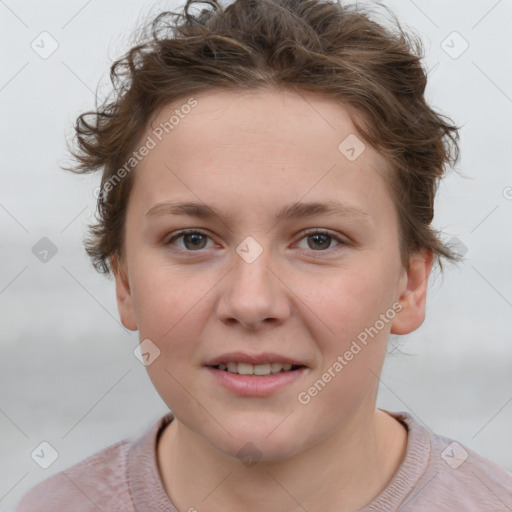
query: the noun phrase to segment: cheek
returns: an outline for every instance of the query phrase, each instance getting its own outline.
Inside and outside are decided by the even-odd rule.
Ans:
[[[133,277],[132,295],[134,300],[134,307],[141,340],[149,338],[159,347],[164,358],[168,358],[168,354],[172,352],[172,364],[191,355],[201,339],[201,331],[208,316],[209,292],[215,284],[215,278],[207,279],[205,275],[194,272],[192,266],[185,268],[180,268],[166,264],[158,265],[149,262],[145,262],[141,259],[138,263],[138,272]]]
[[[131,270],[130,275],[132,299],[141,339],[147,338],[160,340],[186,312],[190,295],[187,289],[194,290],[193,284],[184,283],[178,268],[173,268],[163,262],[156,261],[152,250],[138,250],[131,246],[132,251],[130,260]]]
[[[177,407],[179,409],[191,399],[187,391],[194,396],[199,396],[199,392],[189,377],[192,365],[198,364],[202,339],[204,339],[204,326],[208,316],[208,287],[205,280],[184,275],[175,268],[164,270],[156,267],[153,272],[144,272],[135,282],[134,296],[136,313],[138,320],[140,340],[150,339],[160,350],[159,355],[146,369],[153,384],[169,408]]]
[[[321,325],[315,336],[321,355],[321,366],[312,377],[312,383],[323,377],[330,382],[322,392],[327,400],[342,400],[346,402],[359,402],[364,395],[374,390],[377,383],[376,377],[380,372],[385,356],[391,323],[395,313],[393,307],[393,293],[383,268],[374,267],[372,271],[352,268],[330,282],[321,294],[319,287],[311,288],[310,297],[307,302],[328,328]]]
[[[148,337],[163,342],[181,337],[180,333],[185,329],[191,336],[194,325],[199,325],[197,314],[200,309],[198,302],[202,296],[188,291],[188,283],[184,290],[178,280],[168,285],[164,282],[156,282],[153,286],[147,281],[140,283],[135,294],[136,298],[135,308],[138,321],[140,336]]]
[[[319,365],[311,375],[299,399],[299,411],[306,401],[311,415],[322,417],[325,425],[337,424],[344,417],[351,417],[362,404],[373,399],[378,389],[378,379],[385,356],[391,320],[384,322],[379,319],[391,306],[389,289],[383,281],[372,277],[367,273],[351,272],[332,281],[321,294],[318,287],[309,293],[308,303],[323,322],[315,321],[317,326],[313,333],[320,355]]]
[[[307,304],[325,323],[333,337],[345,340],[356,336],[366,327],[373,325],[380,315],[392,306],[392,292],[384,276],[379,273],[374,266],[372,271],[352,267],[337,271],[337,275],[321,284],[317,281],[309,283],[304,289]]]

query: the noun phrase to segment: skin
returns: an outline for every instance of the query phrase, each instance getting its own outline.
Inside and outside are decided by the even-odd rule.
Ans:
[[[350,161],[337,148],[348,135],[357,134],[347,107],[311,93],[271,90],[247,93],[218,91],[193,96],[199,104],[138,164],[126,214],[125,249],[121,262],[113,258],[118,308],[123,325],[158,346],[161,355],[146,368],[155,388],[176,418],[165,430],[158,444],[157,459],[164,488],[178,509],[268,511],[356,511],[373,500],[388,484],[404,458],[408,434],[402,424],[375,406],[378,386],[389,334],[406,334],[418,328],[424,320],[427,280],[434,258],[425,249],[412,255],[408,271],[402,266],[399,253],[397,212],[386,187],[387,161],[368,144],[357,160]],[[275,352],[304,361],[309,370],[298,380],[269,397],[242,397],[220,386],[203,365],[210,358],[235,350],[254,352]],[[397,303],[402,309],[306,406],[298,402],[297,395],[306,390],[343,354],[362,331]],[[356,206],[367,213],[366,220],[322,214],[306,218],[274,221],[280,208],[300,200],[304,202],[333,200]],[[165,201],[196,201],[210,206],[230,217],[222,220],[171,215],[145,216],[150,207]],[[263,249],[261,256],[248,264],[235,250],[250,235]],[[237,459],[238,451],[251,441],[261,458],[250,468]],[[189,236],[169,241],[180,229],[195,228],[206,234],[195,247]],[[344,243],[328,238],[311,238],[302,231],[311,228],[327,229]],[[178,103],[155,114],[152,127],[169,119]]]

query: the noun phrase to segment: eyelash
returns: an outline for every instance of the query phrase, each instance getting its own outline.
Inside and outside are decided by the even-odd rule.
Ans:
[[[319,235],[325,235],[329,238],[338,242],[341,246],[348,245],[346,241],[328,231],[324,230],[317,229],[313,229],[309,231],[303,232],[301,237],[299,241],[310,236]],[[174,241],[186,235],[197,234],[205,236],[211,239],[211,238],[208,234],[196,229],[190,229],[186,230],[183,230],[179,232],[167,241],[164,245],[171,246]],[[181,252],[192,253],[199,253],[204,249],[198,249],[197,251],[173,247],[173,249]],[[340,246],[335,246],[334,248],[330,248],[321,250],[311,250],[311,252],[316,253],[325,253]]]

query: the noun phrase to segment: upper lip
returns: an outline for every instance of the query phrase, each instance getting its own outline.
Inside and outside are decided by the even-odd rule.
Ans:
[[[205,363],[206,366],[215,366],[224,363],[234,362],[250,364],[254,365],[270,363],[281,363],[302,366],[306,366],[304,362],[280,354],[267,352],[263,353],[255,353],[253,354],[241,352],[231,352],[212,358]]]

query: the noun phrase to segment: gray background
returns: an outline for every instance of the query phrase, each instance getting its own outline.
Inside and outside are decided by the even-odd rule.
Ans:
[[[168,410],[150,383],[144,367],[132,354],[138,343],[137,333],[128,333],[118,321],[113,283],[95,273],[81,245],[84,231],[94,212],[98,176],[76,177],[58,168],[69,161],[64,147],[77,114],[94,107],[94,92],[99,81],[108,88],[108,65],[126,50],[132,28],[152,9],[182,5],[178,3],[71,1],[22,2],[0,0],[1,73],[0,78],[0,137],[1,165],[0,214],[1,230],[0,309],[2,315],[0,373],[0,512],[10,509],[31,486],[110,444],[141,432]],[[456,236],[467,249],[465,264],[431,276],[426,322],[415,333],[401,338],[401,351],[391,350],[384,367],[378,407],[410,411],[432,431],[453,438],[512,471],[512,347],[511,340],[512,314],[512,152],[510,120],[512,113],[512,0],[450,1],[387,1],[404,24],[417,30],[424,40],[430,77],[427,99],[462,126],[462,158],[458,166],[467,178],[451,173],[439,189],[434,223],[447,241]],[[47,470],[39,467],[29,455],[44,440],[57,450],[59,457]],[[43,30],[49,32],[60,46],[45,60],[30,47]],[[31,251],[42,237],[48,237],[59,251],[44,264]],[[452,32],[457,31],[470,46],[458,57],[464,43]]]

